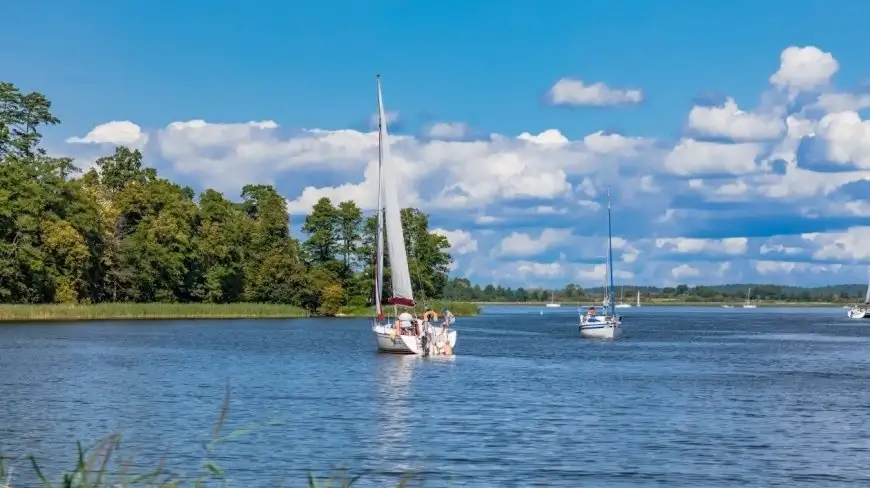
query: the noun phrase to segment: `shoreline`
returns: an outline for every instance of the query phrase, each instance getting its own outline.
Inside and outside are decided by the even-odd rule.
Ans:
[[[301,308],[290,305],[251,303],[211,304],[195,303],[187,304],[171,303],[104,303],[100,304],[0,304],[0,323],[46,322],[124,321],[147,320],[238,320],[271,319],[328,318],[369,318],[375,315],[374,308],[361,308],[345,307],[333,316],[323,316],[311,313]],[[467,302],[450,302],[450,310],[457,317],[476,315],[480,313],[480,306]],[[433,302],[434,310],[441,310],[440,302]]]

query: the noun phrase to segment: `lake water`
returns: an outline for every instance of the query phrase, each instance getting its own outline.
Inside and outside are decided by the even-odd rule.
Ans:
[[[613,343],[579,339],[576,307],[552,308],[489,306],[481,317],[457,319],[458,341],[454,360],[377,355],[366,319],[114,322],[0,325],[0,449],[9,454],[36,454],[52,472],[73,465],[76,439],[91,444],[107,433],[122,432],[124,453],[134,456],[134,466],[154,466],[165,454],[169,470],[190,472],[199,466],[228,382],[231,390],[227,432],[247,425],[251,431],[219,446],[212,456],[238,486],[304,486],[308,469],[325,475],[331,468],[378,469],[393,473],[416,468],[429,486],[506,487],[512,486],[681,487],[755,486],[814,487],[870,485],[870,321],[848,321],[842,309],[799,309],[645,308],[624,310],[626,337]],[[36,483],[27,460],[14,461],[16,488]],[[355,486],[389,486],[385,474],[369,476]]]

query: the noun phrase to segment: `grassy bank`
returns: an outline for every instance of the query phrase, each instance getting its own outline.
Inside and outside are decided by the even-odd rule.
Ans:
[[[307,312],[300,308],[287,305],[244,303],[222,304],[179,304],[157,303],[106,303],[91,305],[71,305],[55,304],[33,305],[16,305],[0,304],[0,321],[10,322],[17,321],[127,320],[188,319],[232,319],[255,318],[295,318],[308,316]]]
[[[304,309],[287,305],[247,303],[219,304],[179,304],[157,303],[106,303],[91,305],[65,305],[61,304],[21,305],[0,304],[0,322],[55,321],[120,320],[216,319],[298,318],[311,316]],[[481,308],[476,304],[464,302],[453,302],[449,303],[431,302],[433,309],[440,312],[445,305],[457,316],[477,315]],[[374,307],[352,308],[345,307],[338,316],[351,317],[373,317]],[[423,310],[418,307],[418,313],[422,314]]]
[[[479,304],[470,302],[453,302],[431,301],[426,303],[438,313],[440,318],[441,311],[445,308],[449,309],[456,317],[466,316],[472,316],[480,314],[482,309]],[[373,317],[375,314],[375,307],[343,307],[340,312],[340,316],[353,317]],[[418,315],[422,315],[425,310],[420,304],[414,309]],[[385,310],[392,313],[392,306],[386,306]]]
[[[657,299],[653,300],[640,302],[642,307],[651,306],[683,306],[706,307],[720,307],[724,305],[730,305],[734,307],[742,307],[743,301],[725,302],[702,302],[686,301],[666,299]],[[783,301],[762,301],[760,302],[755,302],[759,308],[768,307],[841,307],[848,304],[844,302],[839,303],[829,302],[805,302]],[[487,305],[494,306],[498,305],[515,306],[532,306],[543,307],[549,302],[475,302],[476,304],[485,306]],[[601,307],[601,301],[569,302],[561,302],[562,307],[583,306],[592,306]],[[630,305],[635,306],[635,302],[628,302]]]

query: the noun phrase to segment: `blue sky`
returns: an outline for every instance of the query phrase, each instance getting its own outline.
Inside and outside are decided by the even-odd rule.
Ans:
[[[119,143],[141,148],[162,174],[201,189],[212,186],[234,199],[245,182],[274,183],[287,198],[296,228],[316,198],[355,199],[365,208],[372,208],[376,140],[370,120],[375,108],[374,74],[382,73],[396,167],[403,177],[402,200],[425,210],[453,243],[456,275],[513,285],[599,284],[603,279],[603,188],[613,186],[618,282],[648,284],[760,282],[806,285],[866,281],[870,251],[870,130],[869,37],[862,23],[870,16],[870,4],[859,2],[766,1],[696,2],[587,1],[417,2],[374,0],[367,2],[258,2],[255,7],[236,2],[137,3],[100,1],[54,5],[49,9],[18,2],[4,14],[17,20],[0,32],[3,79],[48,94],[63,125],[46,133],[52,152],[74,156],[84,168]]]

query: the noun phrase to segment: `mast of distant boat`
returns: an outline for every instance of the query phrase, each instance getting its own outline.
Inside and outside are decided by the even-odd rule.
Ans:
[[[868,285],[865,297],[864,304],[866,305],[870,305],[870,267],[868,267]]]
[[[612,234],[611,211],[611,205],[610,190],[609,186],[607,191],[608,211],[608,246],[607,265],[607,270],[609,277],[609,307],[611,316],[615,317],[614,299],[614,295],[613,291],[614,287],[613,273],[612,252]]]

